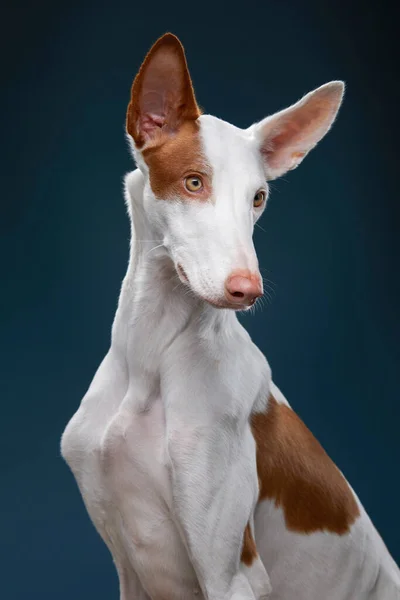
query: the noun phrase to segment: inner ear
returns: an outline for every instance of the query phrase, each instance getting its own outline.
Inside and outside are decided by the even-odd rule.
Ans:
[[[297,167],[308,153],[324,136],[328,132],[336,117],[343,97],[344,85],[342,81],[334,81],[320,87],[306,95],[296,104],[265,119],[253,127],[260,144],[260,148],[265,162],[268,179],[272,180]]]
[[[170,134],[176,132],[184,121],[197,119],[201,113],[196,101],[183,47],[178,38],[171,33],[167,33],[158,40],[149,51],[133,83],[131,90],[131,98],[127,112],[126,127],[128,134],[132,136],[137,148],[141,148],[159,139],[160,134]]]

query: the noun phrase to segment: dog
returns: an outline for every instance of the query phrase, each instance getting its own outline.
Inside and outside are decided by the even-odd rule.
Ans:
[[[237,319],[236,312],[250,309],[264,291],[252,238],[254,225],[264,212],[269,192],[268,182],[297,167],[333,125],[343,97],[344,83],[332,81],[307,94],[299,102],[243,130],[199,110],[182,45],[173,34],[165,34],[150,49],[133,83],[126,121],[127,135],[137,167],[125,180],[125,199],[131,222],[130,259],[112,329],[111,345],[77,411],[62,434],[61,452],[73,473],[91,519],[112,554],[119,577],[121,600],[399,600],[400,576],[398,568],[350,485],[274,384],[268,362]]]

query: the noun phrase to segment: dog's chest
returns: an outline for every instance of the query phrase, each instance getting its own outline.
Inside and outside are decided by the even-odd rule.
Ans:
[[[170,495],[171,491],[169,478],[166,448],[166,435],[164,411],[161,398],[156,398],[144,412],[135,413],[122,406],[106,428],[102,439],[99,458],[102,479],[107,488],[118,503],[124,503],[127,497],[133,499],[137,497],[146,502],[163,502],[170,505]]]
[[[157,529],[161,514],[167,514],[170,503],[171,492],[165,446],[165,432],[164,413],[161,398],[154,400],[146,411],[136,414],[123,404],[98,433],[97,447],[94,453],[89,451],[83,461],[81,477],[88,479],[88,486],[82,480],[82,486],[88,496],[87,500],[90,507],[95,510],[99,509],[105,528],[117,531],[123,526],[124,530],[121,535],[127,535],[134,545],[140,547],[150,542]],[[90,462],[94,468],[90,473],[85,467],[85,463],[89,467]],[[94,455],[96,464],[92,463]]]

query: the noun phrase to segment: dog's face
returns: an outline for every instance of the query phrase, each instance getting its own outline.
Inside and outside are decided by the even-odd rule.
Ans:
[[[151,49],[134,81],[127,116],[127,131],[131,139],[136,160],[145,177],[144,208],[157,238],[162,240],[182,282],[191,288],[194,293],[215,306],[242,310],[251,306],[262,293],[262,282],[252,238],[254,225],[264,211],[268,195],[268,181],[298,166],[304,157],[328,131],[335,118],[341,102],[344,87],[342,82],[331,82],[308,94],[295,105],[243,130],[214,117],[202,114],[196,102],[182,46],[175,36],[166,33]]]

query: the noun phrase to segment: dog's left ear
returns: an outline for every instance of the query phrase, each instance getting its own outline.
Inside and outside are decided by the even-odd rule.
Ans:
[[[249,128],[254,134],[259,143],[266,166],[267,180],[272,180],[297,167],[308,153],[323,137],[329,130],[335,119],[342,101],[344,90],[344,83],[340,81],[332,81],[305,95],[300,101],[288,108],[268,117]]]

